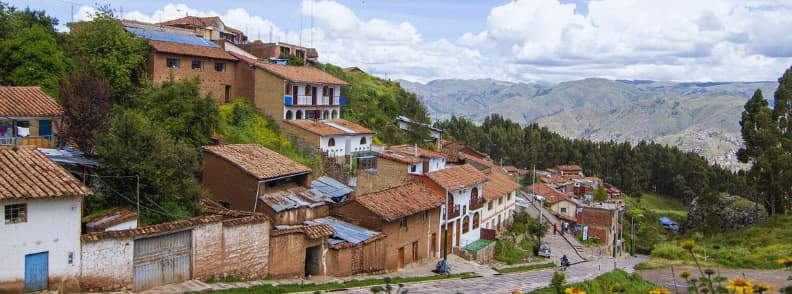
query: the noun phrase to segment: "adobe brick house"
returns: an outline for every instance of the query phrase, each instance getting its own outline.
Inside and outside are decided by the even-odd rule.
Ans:
[[[445,168],[445,159],[443,154],[434,151],[407,145],[392,146],[388,149],[377,152],[377,161],[376,168],[368,172],[359,174],[356,194],[362,194],[370,192],[379,191],[388,188],[413,182],[413,175],[421,175],[428,172],[439,170]]]
[[[340,204],[332,209],[333,215],[346,221],[365,228],[383,233],[386,237],[384,241],[385,261],[385,269],[389,271],[397,270],[407,264],[428,258],[439,256],[439,230],[440,208],[444,201],[442,196],[418,183],[412,183],[376,192],[357,196],[350,200]]]
[[[251,86],[242,84],[243,80],[237,81],[239,60],[224,50],[218,45],[208,40],[192,35],[186,35],[170,31],[165,31],[154,29],[148,26],[139,25],[134,27],[130,26],[124,27],[128,31],[149,40],[150,49],[144,69],[155,84],[168,80],[172,74],[176,81],[198,76],[201,81],[199,91],[201,95],[211,94],[215,102],[219,104],[230,102],[234,98],[247,94],[241,90]]]
[[[275,278],[289,278],[322,275],[328,274],[326,262],[321,262],[327,259],[328,244],[328,240],[331,235],[335,234],[335,230],[330,226],[326,224],[312,224],[308,225],[282,226],[275,226],[270,235],[270,248],[276,248],[269,256],[270,274]]]
[[[290,54],[302,59],[307,64],[312,64],[318,62],[318,53],[315,48],[309,48],[282,42],[268,43],[263,43],[260,39],[243,45],[242,47],[259,58],[262,59],[279,58],[281,54]]]
[[[57,135],[63,113],[63,109],[54,99],[37,87],[2,87],[0,89],[0,144],[21,145],[35,146],[46,148],[54,148],[58,144]]]
[[[273,226],[279,223],[277,215],[263,209],[267,205],[259,198],[268,193],[285,189],[296,189],[308,187],[309,177],[311,173],[311,169],[276,152],[256,144],[229,144],[229,145],[202,146],[203,169],[202,184],[212,195],[212,199],[216,200],[228,208],[236,210],[264,212],[273,220]]]
[[[577,215],[578,223],[579,224],[588,228],[588,238],[595,238],[600,240],[600,244],[607,246],[608,251],[603,254],[609,255],[613,252],[615,235],[618,229],[617,225],[618,211],[617,209],[612,209],[592,207],[582,207],[582,212]]]

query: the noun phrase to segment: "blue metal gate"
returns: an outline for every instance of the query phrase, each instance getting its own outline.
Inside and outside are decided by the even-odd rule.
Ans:
[[[134,290],[139,291],[161,285],[185,281],[191,277],[190,254],[191,256],[191,231],[184,231],[163,236],[135,240],[134,245]]]
[[[24,289],[27,292],[44,290],[48,287],[47,283],[48,277],[48,252],[40,252],[42,253],[29,254],[25,256],[25,266]]]

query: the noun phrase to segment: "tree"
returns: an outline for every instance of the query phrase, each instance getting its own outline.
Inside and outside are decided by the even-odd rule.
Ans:
[[[51,16],[47,15],[45,11],[41,10],[31,10],[29,7],[22,10],[17,10],[17,8],[0,1],[0,40],[9,38],[14,36],[24,29],[37,25],[45,29],[47,33],[53,36],[56,36],[55,26],[58,25],[58,20]]]
[[[92,21],[72,24],[68,39],[76,56],[85,72],[94,76],[107,79],[112,91],[123,105],[128,105],[133,102],[127,100],[133,91],[133,87],[140,82],[148,47],[146,40],[124,30],[122,24],[114,18],[111,10],[107,7],[103,7],[94,15]]]
[[[305,61],[301,58],[296,56],[296,55],[283,52],[279,55],[280,60],[281,59],[287,59],[287,65],[296,66],[303,66],[305,65]]]
[[[65,77],[68,66],[63,52],[53,35],[47,32],[45,28],[38,25],[33,25],[6,39],[0,41],[0,62],[0,83],[18,86],[41,86],[42,90],[54,97],[58,97],[58,83]]]
[[[199,92],[200,81],[198,77],[176,82],[172,76],[168,80],[156,86],[146,88],[139,95],[138,101],[142,103],[146,114],[151,121],[158,124],[175,139],[186,143],[197,148],[210,142],[210,138],[219,121],[218,109],[210,95],[202,97]]]
[[[187,144],[175,140],[157,124],[148,119],[145,114],[137,110],[123,109],[114,115],[109,131],[97,137],[96,147],[99,157],[100,190],[109,205],[135,207],[136,177],[139,177],[140,205],[142,222],[148,224],[158,223],[194,216],[200,211],[196,199],[203,193],[197,178],[201,168],[197,150]]]
[[[604,202],[608,200],[608,195],[605,189],[601,186],[594,191],[594,192],[593,196],[595,201],[600,202]]]
[[[79,149],[86,152],[94,152],[94,138],[96,134],[105,132],[108,127],[108,123],[114,100],[105,81],[101,81],[84,74],[70,75],[68,79],[60,83],[61,103],[64,110],[63,123],[60,132],[65,142],[75,143]]]

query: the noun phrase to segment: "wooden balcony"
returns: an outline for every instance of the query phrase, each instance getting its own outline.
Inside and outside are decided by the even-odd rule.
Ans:
[[[54,136],[48,135],[50,136],[37,136],[15,137],[0,137],[0,144],[6,145],[27,146],[34,146],[40,148],[55,148],[57,145],[57,140]]]
[[[473,210],[477,210],[483,207],[485,203],[485,199],[484,201],[483,197],[477,197],[477,199],[475,200],[471,200],[470,206],[470,210],[473,211]]]

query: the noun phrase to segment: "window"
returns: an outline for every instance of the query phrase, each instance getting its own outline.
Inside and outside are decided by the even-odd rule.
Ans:
[[[192,63],[191,67],[193,70],[200,71],[203,69],[203,62],[199,60],[193,60]]]
[[[231,208],[230,207],[230,203],[228,202],[222,201],[218,201],[221,206],[227,209]]]
[[[566,213],[567,212],[567,208],[560,208],[560,212],[562,213]]]
[[[480,220],[479,213],[475,213],[473,217],[473,229],[475,229],[479,228],[479,224]]]
[[[23,204],[14,204],[6,205],[4,215],[5,213],[5,224],[9,224],[24,223],[27,221],[26,204],[22,203]]]
[[[512,194],[513,196],[514,192],[510,192],[512,193],[507,194],[507,200],[509,200],[509,202],[512,198]]]
[[[420,217],[423,222],[426,222],[428,219],[428,211],[423,211],[422,213],[421,211]]]
[[[361,137],[360,141],[360,145],[364,145],[367,144],[367,140],[366,137]]]
[[[293,118],[293,114],[291,110],[288,110],[286,113],[285,117],[287,120],[291,120]]]
[[[220,72],[224,72],[225,70],[225,63],[215,63],[215,71]]]
[[[450,193],[448,193],[447,198],[448,198],[447,205],[447,210],[449,214],[453,214],[453,211],[455,207],[454,202],[454,198],[452,194]]]
[[[231,87],[230,85],[226,85],[225,87],[225,91],[224,102],[226,103],[230,102],[231,94]]]
[[[331,114],[331,118],[334,119],[338,118],[338,115],[336,110],[333,110]]]
[[[180,66],[180,60],[175,58],[167,58],[166,61],[166,66],[169,68],[179,68]]]
[[[411,173],[415,173],[417,170],[417,164],[414,164],[410,166],[410,171]]]
[[[471,205],[478,203],[479,199],[479,193],[478,189],[474,187],[474,188],[471,189],[470,200]]]
[[[400,220],[400,228],[407,228],[407,219],[406,217],[402,217]]]
[[[296,113],[296,119],[301,119],[303,118],[303,114],[301,110],[297,110]]]
[[[470,225],[469,221],[469,217],[467,216],[466,215],[463,219],[462,228],[462,232],[463,234],[468,232],[470,230],[469,225]]]
[[[328,146],[331,147],[335,146],[335,142],[334,138],[330,138],[328,141]]]
[[[323,113],[322,119],[329,119],[330,112],[326,110]]]
[[[290,83],[286,83],[285,88],[285,93],[286,95],[290,95],[291,93],[291,85]]]
[[[489,203],[488,201],[488,210],[492,210],[494,205],[493,206],[494,201],[490,201]]]
[[[503,196],[498,199],[498,204],[501,205],[503,204],[503,201],[504,197]]]

